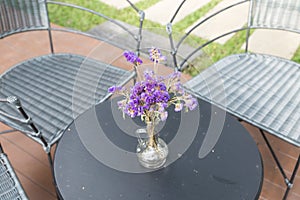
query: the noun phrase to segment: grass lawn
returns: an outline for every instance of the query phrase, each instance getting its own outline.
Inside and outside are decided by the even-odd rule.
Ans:
[[[50,17],[52,22],[59,25],[69,27],[83,31],[87,31],[96,26],[104,22],[105,20],[91,14],[86,14],[86,12],[75,10],[77,9],[63,8],[61,7],[58,9],[57,5],[50,5],[49,8]],[[223,45],[216,43],[212,43],[203,49],[206,55],[211,59],[211,63],[202,62],[201,58],[196,59],[197,64],[192,68],[188,69],[187,72],[192,75],[196,75],[200,71],[207,67],[212,63],[227,55],[235,53],[244,52],[241,48],[244,43],[246,36],[246,31],[237,33]],[[115,8],[103,3],[98,0],[62,0],[65,2],[82,6],[99,12],[114,19],[122,21],[135,26],[139,26],[136,18],[137,13],[130,7],[119,10]],[[180,33],[177,35],[183,35],[185,30],[191,25],[193,24],[215,6],[223,0],[211,0],[209,3],[186,17],[180,21],[173,25],[173,32]],[[193,36],[189,36],[186,41],[190,46],[197,47],[206,42],[204,39]],[[160,30],[156,33],[161,34],[161,30],[165,29],[165,27],[157,23],[145,19],[144,23],[144,27],[151,27],[151,30]],[[158,2],[160,0],[143,0],[135,5],[141,10],[144,10]],[[292,59],[297,62],[300,62],[300,47],[299,47]]]

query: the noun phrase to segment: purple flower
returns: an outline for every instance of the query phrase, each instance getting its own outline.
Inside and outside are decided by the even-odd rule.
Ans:
[[[160,113],[165,113],[161,116],[166,116],[165,109],[168,105],[168,101],[171,99],[163,79],[160,80],[155,78],[153,71],[148,71],[144,73],[145,81],[137,82],[130,90],[130,94],[125,106],[123,104],[123,112],[132,117],[144,115],[146,111],[150,112],[157,111]]]
[[[145,81],[149,81],[154,80],[154,72],[151,70],[146,70],[144,73],[144,75]]]
[[[133,52],[129,51],[125,51],[123,54],[127,61],[132,63],[136,65],[139,65],[143,63],[141,59]]]
[[[133,118],[139,116],[144,120],[161,120],[163,121],[167,119],[168,115],[167,109],[169,105],[174,104],[175,106],[175,112],[179,112],[185,107],[186,111],[195,109],[198,104],[197,100],[190,95],[185,92],[183,87],[180,82],[180,72],[175,72],[167,76],[159,76],[151,70],[144,71],[144,79],[138,82],[133,86],[131,87],[129,91],[122,87],[113,86],[108,89],[109,92],[122,94],[125,98],[117,103],[119,108],[123,111],[123,115],[127,115]],[[160,50],[156,48],[152,48],[149,52],[150,54],[150,58],[155,64],[162,60],[165,60],[165,57],[161,54]],[[126,51],[124,53],[125,58],[136,66],[142,63],[142,61],[134,52]]]
[[[165,103],[159,103],[158,105],[158,109],[157,109],[159,113],[160,111],[160,113],[165,111],[166,105],[165,107]]]
[[[186,92],[184,92],[184,88],[183,88],[181,83],[179,82],[175,82],[177,83],[174,83],[172,87],[172,91],[175,93],[177,93],[181,95],[182,95]]]
[[[108,87],[108,92],[113,93],[115,93],[123,90],[124,88],[121,86],[113,86],[109,88]]]
[[[108,92],[113,93],[115,92],[116,88],[116,86],[113,86],[109,88],[108,91]]]
[[[163,83],[159,83],[159,86],[160,90],[166,91],[166,89],[167,89],[165,84],[162,82]]]
[[[181,103],[177,103],[176,102],[174,111],[177,112],[181,111],[183,107],[183,104]]]
[[[125,108],[124,107],[124,112],[132,118],[136,117],[137,115],[138,117],[138,110],[135,106],[131,104],[127,104]]]
[[[126,98],[125,100],[121,100],[117,102],[117,106],[118,104],[119,109],[123,109],[126,105]]]
[[[185,99],[185,106],[189,108],[189,110],[193,110],[197,107],[198,103],[197,100],[190,95],[189,96],[188,94],[187,99]]]
[[[166,57],[162,55],[160,50],[154,47],[150,49],[149,52],[149,57],[152,62],[154,62],[158,63],[160,61],[165,61],[166,59]]]

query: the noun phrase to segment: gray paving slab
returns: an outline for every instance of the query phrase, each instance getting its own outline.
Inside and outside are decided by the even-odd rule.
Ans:
[[[122,9],[126,7],[129,7],[130,5],[127,1],[123,0],[99,0],[102,2],[109,5],[114,7],[118,9]],[[131,0],[132,3],[136,3],[142,0]]]
[[[171,19],[173,15],[182,1],[183,0],[163,0],[145,10],[146,18],[152,21],[157,22],[163,25],[166,25]],[[181,20],[188,15],[210,2],[210,0],[187,0],[182,7],[175,19],[174,22],[175,23]]]
[[[206,22],[193,31],[193,34],[202,38],[209,39],[209,40],[229,31],[240,28],[247,23],[248,12],[249,8],[249,4],[248,2],[241,5],[231,8],[216,16]],[[188,31],[195,25],[197,24],[208,16],[228,6],[241,1],[239,0],[223,0],[204,16],[186,30]],[[223,45],[232,35],[232,34],[215,41]]]
[[[249,41],[249,51],[259,53],[264,53],[274,55],[285,58],[290,59],[292,58],[295,52],[300,44],[300,39],[299,34],[285,31],[273,30],[266,30],[258,29],[254,31],[254,33],[250,36]]]

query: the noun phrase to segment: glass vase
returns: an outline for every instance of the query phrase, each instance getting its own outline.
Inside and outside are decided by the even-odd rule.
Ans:
[[[137,130],[138,139],[138,143],[136,151],[138,159],[141,165],[147,168],[154,169],[159,168],[165,164],[168,153],[168,147],[166,143],[160,138],[158,136],[155,131],[155,126],[156,128],[157,123],[152,122],[148,122],[146,128]]]

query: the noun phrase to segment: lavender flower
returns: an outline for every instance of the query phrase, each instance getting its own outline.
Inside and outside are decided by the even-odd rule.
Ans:
[[[149,55],[150,53],[149,57],[151,61],[157,63],[161,61],[165,61],[166,59],[166,57],[162,55],[160,50],[156,48],[151,48],[149,51]]]
[[[133,63],[135,65],[139,65],[143,63],[141,59],[133,52],[129,51],[125,51],[123,54],[127,61]]]
[[[138,82],[128,90],[124,89],[123,87],[113,86],[107,90],[111,93],[115,93],[122,94],[125,98],[122,100],[118,101],[118,107],[123,111],[123,115],[127,115],[133,118],[134,117],[140,116],[142,120],[154,121],[159,120],[163,121],[167,119],[169,113],[165,110],[171,105],[175,105],[174,111],[177,112],[181,111],[185,107],[186,111],[195,109],[197,105],[197,100],[190,95],[185,92],[180,82],[180,72],[175,72],[167,76],[157,76],[153,71],[149,70],[144,72],[144,79]],[[156,48],[152,48],[149,52],[150,52],[150,59],[156,63],[161,60],[166,59],[161,54],[160,50]],[[124,55],[128,61],[136,65],[142,63],[141,59],[136,56],[133,52],[125,51]]]
[[[183,104],[181,103],[177,103],[176,102],[174,111],[177,112],[181,111],[183,107]]]
[[[196,99],[191,96],[192,95],[187,95],[185,99],[185,106],[190,110],[194,110],[198,104]]]
[[[108,92],[113,93],[119,92],[124,89],[122,86],[113,86],[109,88],[108,91]]]

